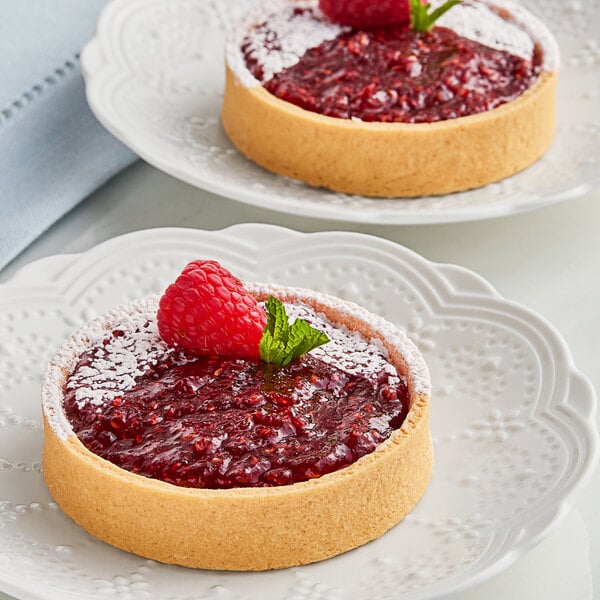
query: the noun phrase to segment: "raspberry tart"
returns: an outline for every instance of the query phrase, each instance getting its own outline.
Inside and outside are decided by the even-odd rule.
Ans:
[[[115,309],[74,334],[51,359],[43,381],[42,400],[45,428],[43,467],[48,488],[65,513],[91,534],[117,547],[162,562],[198,568],[232,570],[262,570],[288,567],[329,558],[377,538],[403,519],[424,493],[432,471],[432,449],[428,423],[430,390],[428,370],[416,347],[393,325],[355,305],[314,291],[263,284],[243,284],[214,261],[193,261],[161,297],[152,296]]]
[[[272,172],[337,191],[379,197],[436,195],[471,189],[511,176],[535,162],[549,148],[555,132],[556,94],[559,57],[557,42],[544,24],[521,6],[508,0],[466,0],[435,3],[436,9],[417,0],[388,0],[376,3],[365,0],[267,0],[233,27],[227,40],[225,93],[221,121],[231,141],[244,155]]]

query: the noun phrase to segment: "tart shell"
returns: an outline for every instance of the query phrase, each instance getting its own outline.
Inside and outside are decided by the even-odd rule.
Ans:
[[[443,194],[470,189],[503,179],[525,169],[541,157],[551,144],[556,129],[556,93],[557,71],[543,71],[532,87],[516,99],[490,111],[449,120],[426,124],[379,123],[333,118],[308,111],[275,97],[260,85],[246,87],[228,66],[221,119],[224,128],[231,141],[244,155],[266,169],[316,186],[352,194],[386,197],[412,197]]]
[[[185,488],[137,475],[120,468],[89,451],[74,434],[64,415],[62,397],[66,381],[78,357],[74,350],[98,341],[98,328],[106,333],[111,327],[110,314],[91,328],[84,328],[60,349],[48,366],[42,388],[45,435],[43,458],[43,472],[49,490],[64,512],[88,532],[114,546],[157,561],[204,569],[252,571],[282,568],[322,560],[352,549],[378,537],[403,519],[424,493],[432,471],[432,448],[429,427],[429,383],[427,369],[415,347],[390,324],[353,305],[320,294],[310,293],[305,297],[296,290],[290,297],[289,288],[268,287],[268,293],[255,293],[260,300],[274,294],[283,301],[302,301],[325,313],[331,322],[343,324],[371,339],[379,339],[388,351],[390,360],[409,383],[410,409],[403,425],[371,453],[347,467],[319,478],[287,486],[260,488],[210,489]],[[384,334],[391,326],[397,335],[392,341]],[[410,361],[406,356],[406,348],[410,349]]]

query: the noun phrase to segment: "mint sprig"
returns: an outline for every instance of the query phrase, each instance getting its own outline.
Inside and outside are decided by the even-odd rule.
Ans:
[[[411,17],[411,26],[414,31],[425,32],[429,31],[433,26],[436,20],[456,5],[460,4],[462,0],[448,0],[430,13],[431,5],[428,1],[424,5],[421,0],[409,0]]]
[[[330,341],[326,334],[312,327],[304,319],[297,319],[290,326],[284,305],[271,295],[265,303],[267,322],[259,346],[261,358],[264,362],[281,366],[287,365],[294,359],[317,347]]]

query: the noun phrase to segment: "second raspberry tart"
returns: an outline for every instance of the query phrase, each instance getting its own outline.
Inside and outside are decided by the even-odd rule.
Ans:
[[[268,0],[233,28],[227,44],[227,73],[222,115],[223,126],[235,146],[250,159],[273,172],[337,191],[374,196],[416,196],[441,194],[470,189],[513,175],[538,160],[551,144],[555,129],[555,100],[559,57],[557,44],[546,26],[517,3],[504,0],[465,0],[450,8],[432,26],[427,20],[434,7],[424,8],[419,0],[399,0],[374,4],[357,0]],[[409,5],[418,12],[409,18]]]

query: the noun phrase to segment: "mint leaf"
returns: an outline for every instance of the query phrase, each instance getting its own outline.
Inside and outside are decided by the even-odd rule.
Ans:
[[[284,305],[271,295],[265,304],[267,315],[267,323],[266,327],[274,339],[281,341],[284,346],[287,344],[289,325]]]
[[[321,345],[330,341],[326,334],[312,327],[303,319],[298,319],[290,326],[284,305],[271,295],[265,303],[267,322],[259,346],[261,358],[266,363],[283,366],[289,364],[292,360]]]
[[[436,20],[440,18],[444,14],[453,7],[461,3],[462,0],[448,0],[430,13],[431,4],[427,1],[424,5],[421,0],[409,0],[410,4],[411,20],[411,26],[414,31],[426,32],[432,28]]]
[[[285,345],[280,340],[276,340],[268,329],[265,328],[264,332],[259,344],[260,356],[263,361],[270,364],[282,364],[285,357]]]
[[[304,319],[297,319],[293,324],[290,329],[288,345],[291,353],[291,359],[301,356],[311,350],[330,341],[326,334],[313,328]]]

